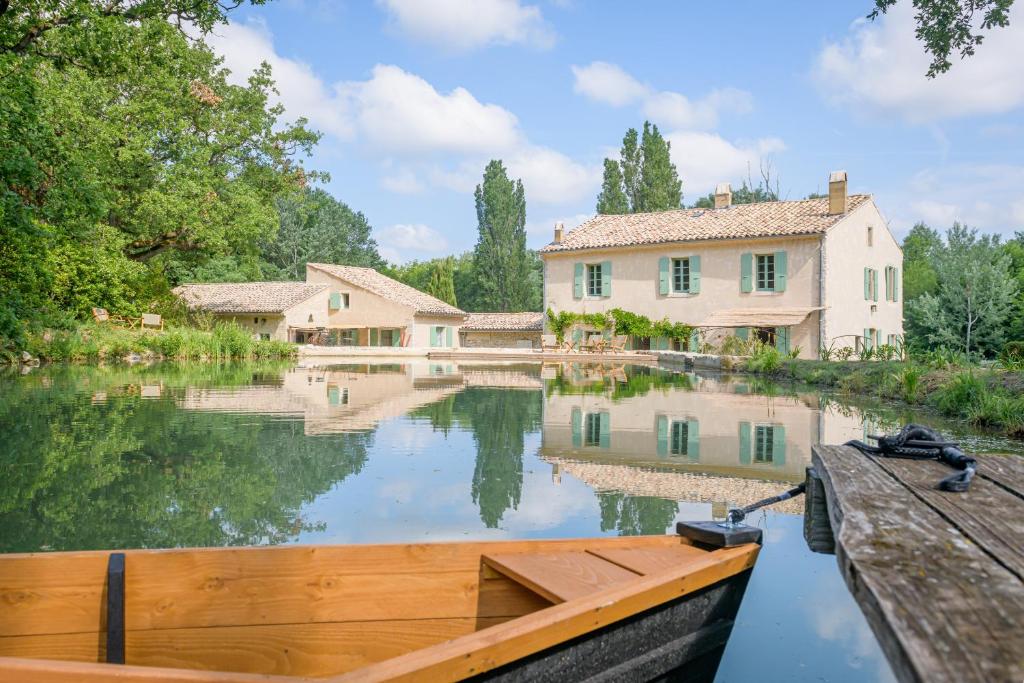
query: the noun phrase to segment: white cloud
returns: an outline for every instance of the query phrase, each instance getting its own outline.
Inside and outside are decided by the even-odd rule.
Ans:
[[[680,93],[671,91],[657,91],[650,86],[641,82],[617,65],[605,62],[596,61],[586,66],[571,66],[574,77],[574,91],[592,100],[615,106],[639,103],[644,115],[660,126],[681,129],[710,129],[717,126],[720,116],[725,113],[744,114],[752,110],[753,99],[750,93],[733,87],[715,89],[702,98],[692,99]]]
[[[897,115],[915,124],[963,116],[1007,112],[1024,104],[1024,83],[1020,66],[1024,61],[1024,18],[1018,11],[1012,12],[1009,27],[990,30],[974,55],[962,61],[954,57],[951,70],[931,80],[925,76],[930,59],[916,36],[912,3],[899,3],[875,22],[859,21],[854,23],[846,37],[839,41],[827,43],[817,57],[813,73],[821,91],[834,104],[851,108],[860,113],[879,115]]]
[[[424,224],[396,224],[376,231],[375,237],[381,246],[381,253],[388,260],[396,262],[403,262],[406,251],[420,252],[422,254],[432,254],[445,252],[448,248],[448,241],[440,232]]]
[[[542,49],[550,48],[555,42],[555,34],[537,6],[520,4],[519,0],[433,0],[427,3],[420,0],[378,0],[378,4],[383,7],[399,30],[417,39],[454,51],[466,51],[490,45],[522,44]]]
[[[368,142],[381,149],[410,154],[433,152],[476,153],[492,153],[508,149],[522,140],[517,119],[512,113],[497,105],[481,103],[466,88],[456,88],[447,94],[440,93],[427,81],[396,66],[376,65],[369,80],[343,83],[336,88],[354,113],[355,125]]]
[[[405,168],[401,168],[394,173],[381,178],[381,184],[385,189],[398,194],[417,194],[423,191],[424,187],[422,183],[415,173],[411,169]]]
[[[528,204],[535,202],[550,204],[558,204],[578,201],[590,194],[595,193],[601,178],[601,168],[597,166],[590,167],[580,164],[563,154],[549,148],[537,146],[527,146],[506,157],[506,163],[510,176],[522,178]]]
[[[747,176],[748,168],[757,168],[762,157],[785,150],[785,145],[781,139],[772,137],[760,139],[749,143],[733,143],[714,133],[678,131],[670,133],[665,136],[671,145],[671,156],[683,182],[683,191],[689,201],[714,189],[715,184]]]
[[[753,99],[749,92],[733,88],[715,89],[702,99],[692,101],[680,93],[665,91],[652,94],[646,99],[643,109],[645,116],[662,125],[674,128],[687,129],[711,129],[717,126],[720,112],[727,111],[738,114],[751,112]]]
[[[878,194],[880,205],[888,207],[894,231],[903,235],[915,222],[922,221],[939,230],[945,230],[955,221],[989,232],[996,232],[1010,238],[1016,230],[1024,230],[1024,205],[1020,188],[1024,186],[1024,165],[994,164],[952,164],[944,167],[921,170],[913,175],[904,187]]]
[[[286,118],[292,120],[304,115],[314,127],[330,134],[345,138],[353,133],[344,101],[316,75],[308,64],[278,55],[274,49],[273,38],[265,23],[259,19],[244,23],[233,23],[218,27],[205,38],[213,50],[224,57],[224,66],[231,71],[230,82],[242,85],[246,84],[251,73],[265,61],[270,65],[279,95],[278,100],[286,108]]]
[[[637,80],[617,65],[600,61],[596,61],[586,66],[570,66],[574,76],[574,91],[593,100],[616,106],[623,106],[648,96],[649,88]]]

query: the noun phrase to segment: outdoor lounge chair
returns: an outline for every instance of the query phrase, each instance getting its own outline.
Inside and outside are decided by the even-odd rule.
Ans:
[[[613,353],[617,353],[624,352],[627,342],[628,337],[625,335],[616,335],[608,343],[607,350]]]
[[[163,330],[163,325],[162,316],[158,314],[148,313],[144,313],[141,318],[141,329],[148,329]]]
[[[601,335],[590,335],[585,343],[584,350],[594,353],[601,353],[604,349],[605,341]]]
[[[558,344],[556,335],[552,334],[545,334],[541,336],[541,345],[542,351],[558,351],[562,349],[562,345]]]
[[[111,315],[105,308],[93,307],[91,311],[95,322],[100,323],[108,323],[128,328],[133,328],[142,322],[142,318],[127,317],[123,316]]]

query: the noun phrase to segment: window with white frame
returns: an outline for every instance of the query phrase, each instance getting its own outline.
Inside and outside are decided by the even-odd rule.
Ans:
[[[672,259],[672,291],[676,293],[685,293],[690,291],[691,269],[691,263],[689,257],[685,258],[676,258]]]
[[[586,264],[586,290],[588,296],[597,297],[603,296],[603,269],[601,264]]]

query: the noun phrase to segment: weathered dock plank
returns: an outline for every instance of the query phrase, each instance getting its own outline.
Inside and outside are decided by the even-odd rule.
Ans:
[[[976,457],[979,463],[978,475],[996,483],[1024,499],[1024,458],[1016,456],[994,455],[981,455]]]
[[[820,446],[813,448],[813,463],[825,487],[829,514],[836,540],[836,557],[847,584],[865,614],[899,680],[906,682],[930,681],[959,683],[1024,680],[1024,585],[1021,578],[996,561],[978,527],[977,509],[967,509],[965,501],[940,503],[950,516],[942,515],[912,481],[904,483],[905,472],[884,468],[852,447]],[[990,514],[1022,515],[1024,503],[1013,495],[1015,510],[990,510]],[[993,493],[986,484],[965,494],[947,494],[943,496],[978,497]],[[931,476],[931,487],[950,470],[922,470],[921,479]],[[975,524],[973,538],[957,525]]]

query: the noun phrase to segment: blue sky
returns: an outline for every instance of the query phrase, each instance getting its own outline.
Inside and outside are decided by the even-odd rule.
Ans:
[[[376,2],[280,0],[263,7],[242,9],[209,40],[239,80],[264,60],[272,65],[288,120],[303,116],[325,136],[308,166],[330,172],[329,192],[367,216],[386,257],[393,261],[429,258],[472,248],[477,234],[472,191],[489,159],[499,157],[526,186],[529,240],[532,247],[548,243],[555,220],[573,226],[593,213],[603,157],[616,155],[624,131],[650,118],[670,140],[688,204],[723,180],[739,185],[750,168],[756,180],[760,163],[770,162],[786,199],[825,189],[829,170],[847,169],[852,192],[871,192],[899,238],[919,219],[943,229],[955,220],[1008,236],[1024,228],[1024,13],[1015,7],[1009,28],[992,32],[974,56],[932,82],[923,77],[929,61],[916,39],[909,0],[875,23],[863,20],[871,0],[840,3],[633,3],[521,0],[382,0]]]

